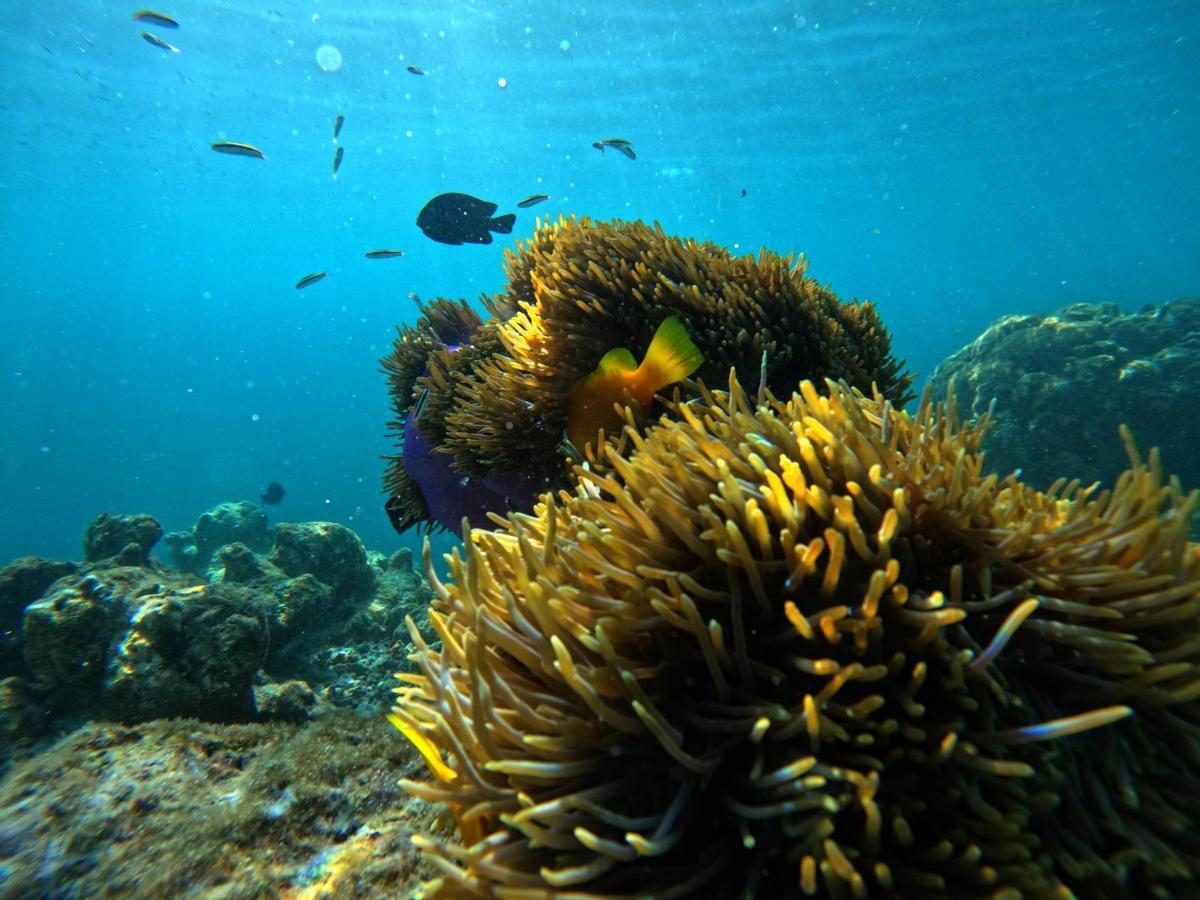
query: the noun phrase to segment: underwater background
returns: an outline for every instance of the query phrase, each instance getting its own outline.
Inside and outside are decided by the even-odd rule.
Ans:
[[[0,561],[24,554],[76,558],[84,526],[100,511],[151,513],[169,530],[189,527],[201,512],[226,499],[253,499],[272,480],[288,489],[275,518],[343,522],[377,550],[416,545],[390,529],[379,490],[389,404],[378,364],[399,325],[418,317],[410,295],[472,298],[502,288],[502,251],[532,233],[535,219],[570,214],[660,221],[665,230],[746,251],[804,252],[812,276],[844,297],[874,300],[902,359],[923,376],[1002,314],[1049,312],[1074,301],[1110,300],[1127,310],[1196,293],[1200,275],[1200,7],[1193,2],[730,3],[380,2],[174,2],[168,11],[182,26],[170,31],[132,21],[125,4],[82,1],[0,5],[0,103],[7,131],[0,148]],[[513,233],[488,246],[447,246],[427,240],[413,222],[427,199],[446,190],[475,194],[519,215]],[[254,144],[267,160],[213,153],[219,139]],[[342,113],[345,158],[332,179],[332,121]],[[590,146],[609,135],[633,141],[637,160]],[[404,248],[404,258],[374,261],[362,257],[372,247]],[[301,291],[292,286],[304,274],[327,269],[330,277]],[[517,200],[540,191],[552,199],[532,209],[516,209]],[[318,48],[336,47],[341,66],[318,65]],[[140,39],[143,29],[164,37],[178,54]]]

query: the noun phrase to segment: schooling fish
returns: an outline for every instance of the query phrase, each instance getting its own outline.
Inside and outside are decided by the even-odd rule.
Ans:
[[[703,355],[690,339],[682,322],[676,316],[670,316],[660,324],[639,367],[629,349],[619,348],[607,352],[594,371],[577,382],[569,397],[567,435],[573,445],[582,450],[587,443],[595,444],[601,427],[610,435],[621,425],[623,419],[614,408],[615,404],[625,405],[626,392],[633,404],[645,411],[659,390],[693,374],[703,362]]]
[[[132,13],[132,18],[136,21],[152,24],[168,28],[179,28],[179,22],[169,16],[159,12],[147,9],[141,9]]]
[[[295,285],[295,289],[301,289],[322,280],[327,277],[328,272],[322,271],[323,272],[311,273],[301,278]]]
[[[335,120],[333,130],[333,140],[336,142],[345,121],[345,116],[341,114],[338,114]]]
[[[549,195],[543,194],[534,194],[517,203],[518,208],[528,208],[550,199]]]
[[[406,254],[404,250],[396,249],[377,249],[365,253],[365,257],[369,259],[387,259],[405,256]]]
[[[285,490],[281,484],[277,482],[271,482],[260,496],[261,503],[269,505],[278,505],[282,500],[285,494]]]
[[[433,197],[420,211],[416,223],[427,236],[436,241],[452,245],[460,245],[465,243],[490,244],[493,240],[491,232],[510,234],[516,217],[513,213],[492,217],[497,209],[497,204],[460,193],[445,193]]]
[[[427,74],[423,69],[414,65],[407,65],[406,70],[410,73],[416,75],[423,76]]]
[[[336,178],[337,173],[342,161],[344,153],[344,147],[338,146],[335,151],[332,168],[333,172],[333,177]]]
[[[631,143],[627,140],[619,138],[606,138],[593,142],[592,146],[599,150],[603,153],[606,146],[616,150],[631,159],[636,159],[636,155]]]
[[[157,47],[171,52],[176,54],[180,53],[180,49],[174,46],[155,35],[147,32],[141,32],[141,36],[145,41]]]
[[[255,147],[244,143],[225,141],[211,143],[211,149],[217,152],[225,154],[246,156],[261,159],[267,159],[262,151]]]

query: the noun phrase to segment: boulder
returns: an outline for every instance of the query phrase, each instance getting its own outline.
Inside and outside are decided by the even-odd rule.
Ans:
[[[119,515],[105,512],[92,521],[86,529],[84,541],[84,557],[89,563],[120,556],[120,564],[129,565],[143,564],[148,561],[149,553],[162,536],[163,532],[162,526],[151,516],[143,514],[133,515]]]
[[[274,545],[269,558],[272,563],[289,576],[310,574],[333,590],[336,600],[362,599],[369,596],[375,586],[376,577],[368,562],[366,551],[361,541],[353,531],[339,524],[327,522],[310,522],[306,523],[283,523],[275,526]]]

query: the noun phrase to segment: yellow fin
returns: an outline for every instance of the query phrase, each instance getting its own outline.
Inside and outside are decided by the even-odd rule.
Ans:
[[[627,348],[615,348],[604,355],[599,362],[596,371],[604,375],[633,372],[638,368],[636,360],[632,353]]]
[[[417,750],[421,754],[430,770],[440,781],[447,782],[457,777],[457,773],[444,762],[432,741],[411,724],[392,711],[385,716]]]
[[[689,376],[701,366],[704,360],[703,355],[691,340],[682,321],[675,316],[670,316],[659,325],[642,364],[655,372],[655,381],[662,381],[655,387],[655,391]]]

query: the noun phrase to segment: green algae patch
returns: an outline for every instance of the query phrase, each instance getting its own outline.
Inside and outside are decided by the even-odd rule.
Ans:
[[[408,896],[428,871],[421,871],[411,845],[411,833],[436,829],[434,811],[402,793],[397,782],[418,772],[418,760],[383,720],[336,712],[303,725],[221,725],[189,720],[160,720],[133,726],[97,723],[81,727],[41,754],[15,765],[0,784],[0,895],[222,897]]]

